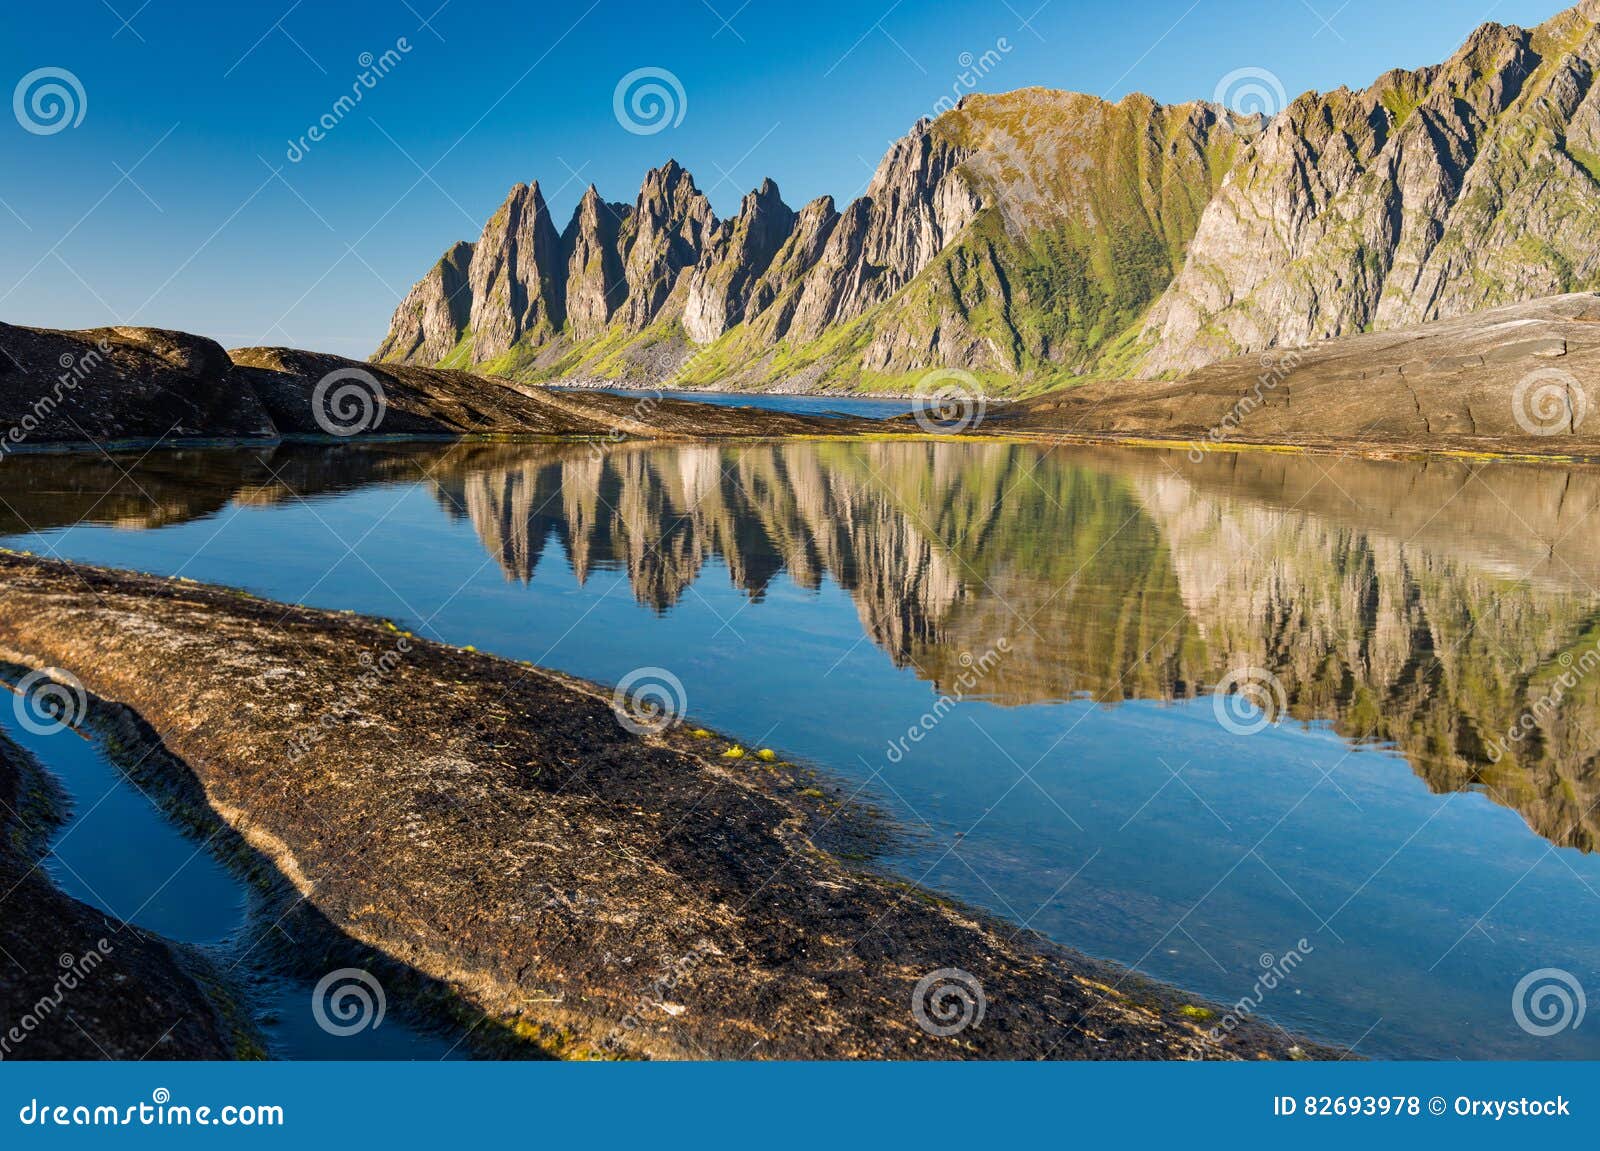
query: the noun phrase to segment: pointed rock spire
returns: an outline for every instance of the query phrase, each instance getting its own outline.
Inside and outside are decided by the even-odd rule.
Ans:
[[[502,355],[525,336],[548,337],[558,332],[564,323],[563,293],[565,277],[560,271],[560,242],[537,182],[516,185],[486,225],[473,253],[470,281],[472,301],[473,360],[480,363]]]
[[[673,160],[646,175],[629,228],[625,230],[627,301],[620,314],[628,330],[640,331],[656,317],[685,269],[693,267],[718,234],[719,226],[708,200],[695,185],[692,176]]]
[[[633,211],[629,205],[605,203],[592,183],[585,193],[562,238],[566,279],[566,312],[571,334],[578,339],[587,339],[602,333],[614,313],[626,300],[627,284],[619,242],[621,234]]]
[[[375,360],[408,363],[436,363],[455,347],[469,323],[472,301],[468,280],[473,244],[458,240],[441,258],[423,279],[413,286],[394,313],[387,338],[372,356]]]
[[[745,319],[753,290],[795,228],[796,215],[782,199],[776,184],[768,178],[754,191],[744,196],[738,216],[721,232],[716,243],[701,259],[690,276],[683,321],[690,338],[701,344],[711,342]]]

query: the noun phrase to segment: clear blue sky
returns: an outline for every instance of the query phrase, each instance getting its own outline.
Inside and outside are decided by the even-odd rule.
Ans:
[[[1366,84],[1387,68],[1440,62],[1484,19],[1533,25],[1565,7],[1557,0],[831,0],[718,0],[509,3],[466,0],[235,0],[59,0],[7,4],[0,16],[0,89],[45,66],[70,70],[87,96],[82,122],[45,136],[24,131],[14,114],[0,118],[0,320],[58,328],[132,322],[197,331],[230,346],[275,342],[359,356],[374,348],[399,297],[452,240],[472,238],[514,181],[539,179],[562,225],[589,181],[611,199],[632,200],[644,170],[673,156],[693,172],[721,215],[733,212],[743,191],[771,175],[793,206],[825,192],[844,200],[858,193],[886,146],[955,85],[964,52],[979,57],[1004,38],[1011,48],[976,87],[991,92],[1038,84],[1118,98],[1137,89],[1168,103],[1212,95],[1222,77],[1240,67],[1271,70],[1290,93]],[[682,122],[650,136],[625,132],[613,112],[613,93],[624,74],[648,66],[672,71],[687,94]],[[412,49],[296,164],[285,153],[359,78],[363,52],[379,56],[403,37]]]

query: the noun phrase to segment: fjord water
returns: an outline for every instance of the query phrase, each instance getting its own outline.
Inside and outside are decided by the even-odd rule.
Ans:
[[[1600,1056],[1600,1031],[1589,1024],[1540,1036],[1539,1003],[1512,994],[1530,972],[1555,968],[1590,992],[1600,986],[1597,739],[1600,735],[1600,541],[1590,526],[1600,499],[1600,472],[1507,464],[1378,462],[1247,453],[1191,460],[1177,452],[984,444],[835,442],[733,446],[391,445],[8,459],[1,529],[11,547],[247,588],[268,597],[387,616],[420,634],[614,683],[639,667],[667,668],[683,685],[693,720],[843,778],[859,798],[892,812],[907,831],[881,864],[1066,944],[1298,1029],[1374,1056],[1560,1058]],[[1213,692],[1246,680],[1267,685],[1255,704]]]
[[[868,419],[885,419],[911,414],[918,404],[910,399],[799,394],[795,395],[704,391],[648,390],[614,388],[600,390],[645,401],[664,398],[734,407],[747,406],[790,414],[824,416],[844,416]]]

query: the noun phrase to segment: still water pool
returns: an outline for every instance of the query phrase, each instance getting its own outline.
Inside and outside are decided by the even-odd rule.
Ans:
[[[196,949],[246,995],[246,1006],[272,1058],[311,1060],[461,1059],[467,1052],[457,1038],[414,1027],[401,1010],[386,1013],[377,1026],[337,1033],[319,1026],[313,1006],[317,977],[282,961],[295,942],[283,934],[284,916],[263,904],[246,882],[226,868],[208,849],[214,836],[203,832],[187,833],[164,814],[161,802],[114,762],[94,730],[61,724],[35,694],[7,696],[0,691],[0,734],[25,750],[52,775],[68,801],[67,819],[52,838],[42,866],[65,894],[111,915],[110,924],[131,925]],[[117,932],[130,927],[112,925],[107,934],[114,944]]]
[[[1369,462],[1243,453],[1190,462],[1182,453],[991,444],[839,443],[728,446],[426,445],[26,457],[6,461],[0,533],[12,548],[244,587],[267,597],[387,616],[421,634],[611,682],[652,665],[681,680],[693,719],[839,775],[908,829],[887,865],[1069,945],[1372,1056],[1600,1058],[1600,1029],[1590,1024],[1546,1035],[1512,993],[1528,973],[1555,968],[1575,986],[1600,991],[1600,767],[1600,532],[1600,471],[1502,464]]]

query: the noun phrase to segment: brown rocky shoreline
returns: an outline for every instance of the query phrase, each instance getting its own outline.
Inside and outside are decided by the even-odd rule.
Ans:
[[[454,370],[365,363],[330,355],[283,348],[249,348],[227,351],[209,339],[181,332],[129,327],[63,331],[0,324],[0,456],[28,449],[208,442],[272,443],[300,439],[336,441],[390,438],[550,437],[622,441],[859,434],[877,427],[872,421],[806,416],[653,397],[642,399],[594,391],[562,391]]]
[[[124,328],[68,332],[0,326],[0,460],[12,452],[127,447],[404,440],[591,440],[605,443],[959,435],[1069,443],[1178,446],[1196,453],[1278,448],[1377,457],[1436,455],[1600,462],[1600,396],[1590,397],[1600,373],[1600,293],[1573,293],[1389,332],[1369,333],[1221,361],[1177,380],[1089,381],[1024,401],[987,404],[975,395],[955,394],[952,419],[939,426],[908,416],[885,420],[806,415],[656,396],[637,397],[417,366],[374,364],[283,348],[223,349],[209,340],[177,332]],[[940,394],[961,386],[940,375]]]
[[[1224,360],[1177,380],[1130,380],[1086,384],[994,410],[984,419],[980,431],[1000,435],[1093,442],[1159,441],[1201,452],[1287,446],[1357,455],[1415,454],[1494,455],[1588,460],[1600,457],[1600,394],[1593,394],[1600,379],[1600,293],[1577,293],[1492,309],[1467,317]]]
[[[730,742],[686,725],[659,735],[634,735],[618,722],[607,690],[563,675],[405,636],[382,622],[270,603],[235,591],[0,553],[0,657],[24,666],[67,668],[95,698],[131,708],[218,818],[267,861],[334,929],[453,994],[508,1035],[562,1057],[708,1058],[1264,1058],[1335,1054],[1251,1021],[1219,1037],[1208,1030],[1221,1011],[881,874],[864,861],[892,830],[843,789],[752,753],[730,757]],[[920,983],[957,970],[982,987],[983,1018],[945,1036],[920,1027],[912,1004]]]

